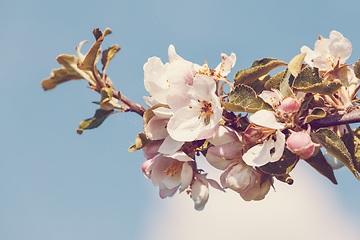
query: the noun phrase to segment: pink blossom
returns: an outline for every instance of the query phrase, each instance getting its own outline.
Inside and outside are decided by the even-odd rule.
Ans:
[[[224,126],[220,126],[218,130],[212,138],[207,140],[214,145],[209,148],[207,152],[206,157],[207,161],[214,167],[221,170],[225,170],[229,165],[235,161],[242,161],[242,155],[245,149],[244,144],[241,142],[241,138],[235,131],[228,127]]]
[[[315,146],[311,139],[310,135],[307,133],[302,131],[300,132],[295,132],[290,135],[287,139],[286,144],[290,151],[300,156],[301,158],[306,159],[310,157],[314,154]]]
[[[189,141],[205,139],[211,137],[216,131],[219,126],[223,110],[222,110],[219,98],[215,94],[216,85],[213,79],[204,75],[198,75],[195,76],[193,86],[189,90],[186,95],[175,94],[168,97],[168,103],[174,114],[170,119],[167,126],[167,131],[172,138],[177,141]]]
[[[250,122],[253,123],[249,125],[248,129],[254,128],[255,132],[248,133],[248,138],[253,138],[259,133],[266,134],[264,139],[258,139],[260,143],[251,147],[243,156],[243,159],[246,164],[252,166],[262,166],[270,162],[274,162],[278,161],[281,157],[283,153],[285,146],[285,135],[279,130],[285,128],[282,124],[277,121],[273,112],[265,110],[259,110],[254,114],[250,116]],[[274,150],[272,154],[271,153],[272,148]],[[248,130],[244,131],[247,132]]]

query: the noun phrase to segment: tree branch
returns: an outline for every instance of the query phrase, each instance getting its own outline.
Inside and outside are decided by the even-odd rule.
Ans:
[[[354,123],[359,123],[360,121],[360,109],[356,109],[348,113],[342,114],[344,115],[332,116],[332,115],[325,117],[324,118],[315,120],[310,123],[312,129],[316,129],[324,127],[334,126],[338,125]]]

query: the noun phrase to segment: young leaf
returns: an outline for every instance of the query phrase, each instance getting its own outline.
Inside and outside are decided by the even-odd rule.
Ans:
[[[302,69],[303,64],[302,64],[307,54],[308,53],[302,53],[296,56],[289,62],[288,67],[289,70],[292,75],[296,78],[301,71]]]
[[[101,109],[97,109],[95,114],[93,118],[87,119],[80,123],[79,128],[77,131],[78,134],[82,134],[83,130],[88,129],[93,129],[98,127],[104,122],[107,117],[114,113],[119,112],[119,111],[110,110],[110,111],[105,110]]]
[[[332,168],[331,165],[328,164],[323,155],[321,151],[319,151],[318,154],[305,160],[306,162],[321,174],[327,178],[332,182],[335,184],[337,184],[337,182]]]
[[[326,111],[319,107],[315,107],[317,108],[314,108],[310,114],[306,117],[305,122],[306,123],[308,123],[316,119],[324,118],[326,115]]]
[[[114,98],[111,89],[107,88],[102,88],[100,92],[101,98],[99,105],[100,103],[100,108],[106,110],[112,110],[113,108],[120,109],[124,109],[122,106],[118,104],[118,99]],[[121,95],[120,96],[121,98]]]
[[[360,177],[356,169],[355,169],[353,161],[351,155],[346,147],[344,143],[332,130],[325,128],[320,128],[313,134],[318,140],[321,144],[322,146],[326,148],[328,152],[338,159],[346,166],[347,166],[357,179],[360,180]]]
[[[283,155],[279,161],[270,163],[270,162],[260,167],[261,170],[266,173],[277,176],[289,174],[294,168],[298,162],[300,157],[296,155],[286,148],[285,149]]]
[[[287,68],[279,85],[279,89],[282,95],[285,97],[285,96],[290,97],[293,95],[290,86],[292,85],[294,78],[294,77],[291,73],[288,68]]]
[[[148,139],[145,133],[141,132],[140,132],[136,138],[135,140],[135,144],[132,145],[128,150],[128,152],[134,152],[144,147],[148,144],[154,141]]]
[[[257,96],[255,91],[250,87],[246,85],[240,84],[235,87],[235,88],[229,95],[229,102],[221,102],[225,108],[229,111],[236,112],[243,112],[254,113],[259,110],[263,109],[273,111],[273,108],[261,98]]]
[[[99,58],[101,51],[101,44],[103,41],[105,36],[111,33],[111,30],[107,28],[103,34],[98,28],[93,30],[93,33],[95,37],[96,41],[91,48],[85,57],[85,58],[82,62],[78,62],[78,68],[82,70],[94,71],[95,69],[95,65],[97,62]]]
[[[103,51],[102,56],[101,62],[103,65],[103,72],[105,72],[109,63],[115,55],[120,49],[121,48],[117,45],[113,45],[112,47],[108,48],[109,49]]]
[[[72,55],[67,55],[63,54],[58,56],[56,59],[59,64],[63,65],[63,68],[52,70],[50,78],[43,80],[41,84],[44,90],[50,90],[56,87],[57,85],[70,80],[75,80],[86,79],[90,85],[95,86],[96,82],[91,72],[81,70],[77,68],[77,62],[82,61],[84,57],[80,51],[82,46],[86,41],[80,43],[78,48],[76,48],[77,53],[77,57]]]
[[[261,77],[261,76],[265,75],[275,68],[287,65],[285,62],[276,59],[270,58],[263,58],[265,59],[258,60],[253,63],[252,67],[248,69],[242,70],[236,73],[235,78],[235,85],[242,84],[249,85],[254,81]]]
[[[328,95],[332,94],[338,90],[342,85],[341,81],[337,79],[333,81],[327,81],[320,77],[318,73],[318,69],[316,68],[309,67],[301,71],[295,79],[292,86],[295,90],[305,92],[310,92]]]
[[[355,63],[354,67],[354,71],[356,78],[360,79],[360,59]]]

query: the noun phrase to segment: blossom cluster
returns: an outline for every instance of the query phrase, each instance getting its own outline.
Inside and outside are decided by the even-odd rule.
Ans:
[[[318,154],[321,145],[312,133],[311,126],[304,120],[314,109],[303,109],[310,95],[290,87],[290,94],[285,96],[278,88],[262,89],[258,96],[270,109],[259,109],[244,119],[245,123],[239,127],[239,116],[228,110],[225,103],[230,94],[224,93],[223,85],[228,84],[234,92],[234,87],[226,77],[235,64],[237,58],[233,52],[230,56],[221,53],[222,61],[215,69],[211,69],[206,62],[202,66],[183,59],[175,51],[174,45],[170,45],[168,50],[169,62],[165,64],[157,57],[149,58],[144,67],[144,85],[150,96],[144,98],[149,108],[144,116],[144,125],[146,136],[149,141],[143,148],[146,160],[141,167],[146,177],[151,179],[155,186],[159,186],[161,199],[171,196],[179,189],[180,192],[186,191],[194,201],[196,210],[203,210],[209,196],[209,184],[219,190],[230,189],[238,193],[246,201],[264,199],[274,182],[273,177],[282,178],[278,175],[269,173],[264,166],[287,160],[284,154],[288,150],[297,160],[311,158]],[[332,96],[317,94],[324,101],[321,110],[329,112],[335,108],[340,112],[355,106],[352,100],[356,98],[354,93],[359,85],[353,71],[345,62],[352,52],[351,43],[338,32],[332,31],[329,39],[321,38],[316,42],[314,51],[304,46],[300,51],[307,54],[304,60],[309,66],[318,68],[322,77],[329,80],[340,79],[342,86],[336,92],[336,99]],[[197,166],[195,157],[202,153],[211,166],[222,171],[219,183],[207,177]],[[336,169],[344,165],[326,151],[325,156],[329,164]],[[234,126],[234,119],[238,122]],[[228,114],[234,117],[229,119]]]
[[[96,128],[102,124],[107,117],[114,113],[132,111],[142,116],[144,131],[138,135],[133,146],[129,147],[130,152],[142,149],[146,159],[142,165],[142,173],[158,187],[161,198],[171,197],[178,191],[187,193],[193,201],[196,210],[203,210],[209,198],[209,187],[222,191],[228,190],[235,191],[246,201],[255,201],[264,199],[277,180],[291,185],[294,181],[290,174],[300,160],[305,161],[333,183],[337,184],[333,170],[345,166],[360,180],[360,128],[352,130],[347,120],[340,117],[353,113],[358,114],[359,107],[357,93],[360,87],[360,60],[354,64],[346,63],[352,52],[352,43],[338,31],[331,31],[329,38],[319,37],[313,50],[305,46],[300,49],[300,53],[288,63],[271,58],[256,60],[250,68],[238,71],[232,82],[227,77],[236,64],[236,54],[221,54],[221,62],[214,68],[210,68],[207,62],[201,65],[185,60],[177,54],[173,45],[168,48],[169,62],[164,64],[159,57],[151,57],[144,65],[144,85],[150,96],[143,97],[149,109],[132,102],[116,90],[111,80],[105,73],[109,62],[120,49],[117,44],[104,51],[101,60],[103,67],[101,72],[96,69],[96,63],[100,58],[100,46],[105,37],[112,32],[107,28],[104,33],[95,28],[94,33],[96,41],[86,56],[81,54],[80,49],[84,42],[76,48],[77,56],[61,55],[56,59],[64,68],[53,70],[49,79],[43,80],[42,85],[45,90],[54,89],[58,84],[74,79],[85,79],[90,83],[90,88],[100,93],[101,97],[98,109],[93,117],[82,122],[77,132],[81,134],[83,130]],[[208,178],[208,174],[198,168],[197,159],[201,154],[212,167],[221,171],[218,181]],[[273,76],[268,75],[271,70],[286,65],[286,69]]]

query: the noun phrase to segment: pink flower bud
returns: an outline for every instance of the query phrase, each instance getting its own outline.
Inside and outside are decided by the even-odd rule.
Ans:
[[[312,156],[314,152],[315,148],[315,146],[311,139],[310,135],[305,132],[295,132],[290,135],[287,140],[286,143],[290,151],[300,156],[301,158],[306,159]]]
[[[289,97],[287,98],[285,98],[281,103],[281,104],[277,109],[278,111],[286,113],[293,112],[297,112],[299,110],[300,106],[297,100],[293,98]]]

